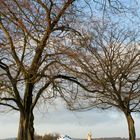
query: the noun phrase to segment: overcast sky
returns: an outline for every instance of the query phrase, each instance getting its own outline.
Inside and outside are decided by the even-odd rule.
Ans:
[[[125,119],[122,113],[119,112],[114,110],[108,111],[93,110],[85,112],[80,112],[74,113],[76,112],[71,112],[57,105],[52,107],[54,108],[47,111],[47,113],[43,113],[44,108],[41,109],[35,116],[35,127],[36,133],[40,134],[51,133],[67,134],[71,137],[76,138],[87,138],[87,134],[90,130],[92,132],[92,136],[93,138],[106,137],[128,137],[127,128],[127,124]],[[17,135],[18,127],[18,114],[16,113],[8,113],[4,115],[0,114],[0,139],[3,138],[14,137]],[[139,134],[140,126],[140,115],[134,115],[137,135],[137,137],[140,137],[140,132]]]

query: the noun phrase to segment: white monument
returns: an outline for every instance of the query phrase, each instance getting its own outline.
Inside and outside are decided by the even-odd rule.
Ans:
[[[92,135],[91,130],[88,134],[88,140],[92,140]]]

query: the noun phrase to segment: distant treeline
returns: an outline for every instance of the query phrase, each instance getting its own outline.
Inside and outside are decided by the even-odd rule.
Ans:
[[[128,138],[115,137],[111,137],[113,138],[92,138],[92,140],[128,140]],[[86,139],[72,139],[75,140],[88,140]],[[138,140],[140,140],[140,138],[135,139]]]
[[[113,138],[96,138],[92,140],[128,140],[128,138],[115,137],[111,137]],[[140,140],[140,138],[139,138],[135,140]]]

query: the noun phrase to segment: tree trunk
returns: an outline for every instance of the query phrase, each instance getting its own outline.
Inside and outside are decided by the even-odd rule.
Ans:
[[[129,136],[129,140],[136,140],[136,136],[135,131],[134,121],[131,115],[132,114],[127,113],[129,114],[125,114],[127,120],[128,126]]]
[[[19,131],[18,134],[18,140],[34,140],[34,119],[33,110],[31,106],[32,106],[32,96],[33,96],[32,94],[34,85],[31,83],[27,81],[26,83],[26,87],[24,97],[23,108],[21,112],[20,113]],[[31,77],[32,79],[32,74]]]
[[[34,122],[33,124],[34,120],[33,112],[29,115],[22,115],[24,114],[20,113],[20,120],[19,125],[18,136],[17,140],[34,140]]]
[[[30,135],[30,139],[33,140],[34,140],[34,116],[33,111],[31,111],[30,118],[29,131]]]

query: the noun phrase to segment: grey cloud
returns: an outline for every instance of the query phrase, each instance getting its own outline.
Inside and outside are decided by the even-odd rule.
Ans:
[[[121,119],[121,115],[113,111],[112,112],[110,111],[106,111],[104,112],[96,110],[93,110],[85,112],[71,112],[64,109],[60,110],[54,111],[48,113],[42,117],[38,117],[36,121],[37,123],[40,118],[42,119],[42,122],[47,122],[49,124],[73,124],[85,126],[89,126],[111,122],[114,123],[117,121],[115,120],[119,120]]]

